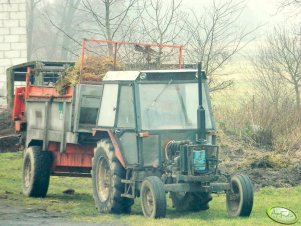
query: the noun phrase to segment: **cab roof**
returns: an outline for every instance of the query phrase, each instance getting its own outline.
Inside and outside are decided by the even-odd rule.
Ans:
[[[196,79],[196,76],[197,70],[193,69],[179,69],[177,70],[152,70],[130,71],[111,71],[107,72],[103,79],[103,81],[134,81],[145,80],[149,81],[154,80],[171,80],[169,79],[178,80],[192,80]]]

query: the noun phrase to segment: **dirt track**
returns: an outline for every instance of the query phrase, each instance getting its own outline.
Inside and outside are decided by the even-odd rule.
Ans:
[[[63,216],[58,214],[50,213],[43,209],[39,209],[31,208],[21,207],[19,201],[9,200],[4,199],[0,197],[0,225],[11,226],[38,226],[42,225],[53,226],[74,226],[72,225],[81,226],[81,225],[88,226],[126,226],[123,224],[116,225],[116,222],[108,223],[95,223],[77,222],[71,221],[67,219]]]

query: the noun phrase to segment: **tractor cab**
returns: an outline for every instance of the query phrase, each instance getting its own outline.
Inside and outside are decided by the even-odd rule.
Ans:
[[[104,78],[102,99],[97,122],[97,128],[107,129],[111,129],[117,138],[127,166],[156,167],[154,168],[162,167],[165,157],[162,153],[166,144],[172,140],[189,140],[196,143],[196,137],[198,126],[197,118],[198,100],[198,83],[197,70],[171,70],[141,71],[109,71]],[[206,128],[206,139],[208,144],[215,144],[215,125],[211,109],[211,105],[206,80],[202,83],[203,89],[202,101],[205,112],[205,118],[206,122],[201,122]]]

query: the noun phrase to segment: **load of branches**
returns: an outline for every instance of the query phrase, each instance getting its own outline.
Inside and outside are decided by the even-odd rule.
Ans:
[[[85,59],[85,62],[81,70],[81,58],[76,62],[74,66],[67,69],[57,82],[55,86],[56,90],[60,93],[64,93],[65,89],[69,86],[73,86],[81,82],[98,82],[102,80],[106,72],[114,70],[124,70],[124,65],[116,60],[114,68],[114,58],[110,56],[90,56]]]

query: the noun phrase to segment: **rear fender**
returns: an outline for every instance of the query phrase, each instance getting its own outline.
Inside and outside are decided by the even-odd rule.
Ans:
[[[113,132],[111,130],[107,129],[102,129],[96,128],[94,129],[93,130],[93,136],[96,136],[98,132],[99,133],[107,133],[107,134],[110,139],[112,143],[114,148],[115,154],[116,157],[124,168],[126,168],[126,165],[123,156],[121,152],[120,147]]]

